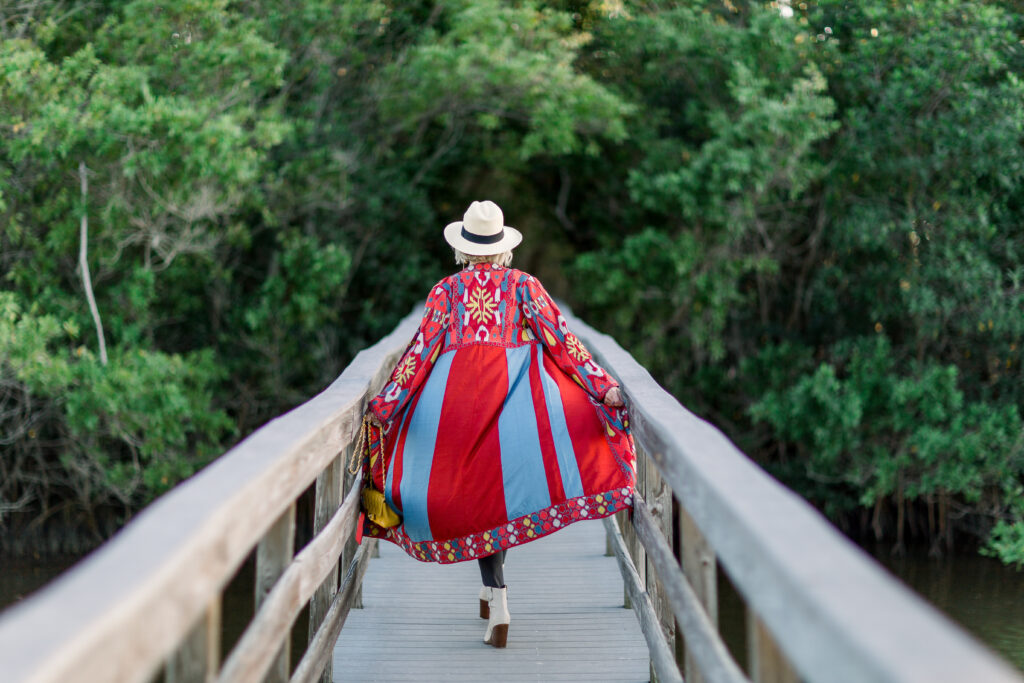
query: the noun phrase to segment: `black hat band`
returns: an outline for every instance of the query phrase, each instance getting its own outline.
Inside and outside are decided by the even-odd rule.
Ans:
[[[504,228],[500,231],[492,235],[480,235],[468,232],[463,225],[461,232],[461,236],[468,241],[478,244],[493,244],[499,242],[504,236]]]

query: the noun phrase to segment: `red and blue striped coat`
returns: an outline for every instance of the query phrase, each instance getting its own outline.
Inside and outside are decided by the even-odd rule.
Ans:
[[[404,520],[400,526],[385,530],[368,522],[364,533],[397,543],[416,559],[448,563],[481,557],[547,535],[575,521],[604,517],[631,506],[635,475],[635,451],[624,409],[609,408],[600,402],[616,383],[570,330],[554,302],[537,279],[523,271],[479,263],[441,281],[431,289],[419,329],[381,392],[370,403],[369,410],[388,426],[384,443],[384,467],[374,466],[369,475]]]

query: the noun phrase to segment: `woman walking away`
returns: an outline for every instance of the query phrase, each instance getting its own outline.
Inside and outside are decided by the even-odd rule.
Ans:
[[[382,391],[370,403],[366,420],[383,430],[374,450],[383,455],[366,460],[368,486],[383,492],[383,499],[400,517],[380,525],[366,518],[363,534],[392,541],[418,560],[447,563],[478,559],[481,572],[480,615],[488,619],[484,642],[505,648],[510,620],[503,571],[505,550],[555,532],[579,520],[600,518],[630,507],[635,479],[635,452],[619,387],[568,328],[555,303],[535,277],[509,266],[522,234],[505,225],[501,209],[491,201],[473,202],[461,221],[446,226],[444,235],[464,269],[438,282],[429,293],[420,327]]]

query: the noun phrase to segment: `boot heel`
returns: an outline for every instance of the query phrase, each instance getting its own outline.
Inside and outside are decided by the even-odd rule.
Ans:
[[[489,606],[488,601],[484,599],[479,599],[479,614],[480,618],[485,619],[489,619]]]
[[[507,643],[507,639],[509,627],[509,624],[499,624],[494,627],[490,644],[496,648],[505,648]]]

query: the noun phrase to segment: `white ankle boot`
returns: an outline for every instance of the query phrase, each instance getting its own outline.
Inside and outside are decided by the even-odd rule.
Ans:
[[[507,603],[507,587],[499,588],[484,587],[482,593],[487,592],[488,622],[484,638],[484,642],[498,648],[506,647],[510,618]]]

